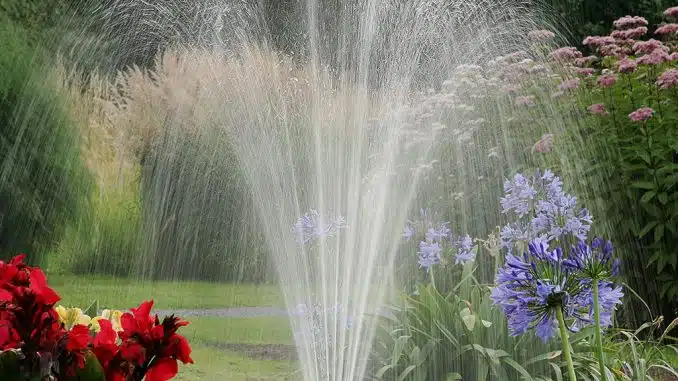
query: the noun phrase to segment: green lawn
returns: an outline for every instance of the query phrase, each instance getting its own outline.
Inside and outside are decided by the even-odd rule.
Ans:
[[[182,366],[175,380],[180,381],[251,381],[280,381],[297,379],[296,365],[293,361],[277,360],[257,360],[248,358],[240,354],[227,351],[204,348],[196,348],[192,354],[195,364]]]
[[[63,297],[61,303],[65,306],[77,306],[84,309],[97,299],[101,308],[129,309],[138,305],[145,300],[154,299],[156,308],[161,309],[225,308],[230,307],[255,306],[283,306],[282,297],[276,285],[225,284],[198,282],[170,282],[166,281],[152,282],[147,282],[109,277],[94,276],[88,277],[76,276],[48,275],[49,284]]]
[[[232,318],[206,317],[190,317],[186,319],[191,323],[186,327],[182,329],[185,336],[192,342],[196,344],[209,344],[217,342],[228,343],[267,344],[293,344],[293,339],[287,318],[281,317]]]

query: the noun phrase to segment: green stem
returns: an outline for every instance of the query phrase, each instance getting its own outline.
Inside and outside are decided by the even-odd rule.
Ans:
[[[436,288],[435,283],[433,271],[433,266],[430,266],[428,272],[429,270],[429,276],[431,284],[434,289]]]
[[[593,294],[594,316],[595,330],[596,350],[596,354],[598,358],[599,365],[601,376],[601,381],[607,381],[603,352],[600,319],[599,292],[599,285],[597,280],[593,280]]]
[[[568,371],[569,381],[576,381],[576,377],[574,369],[573,361],[571,355],[571,351],[569,343],[568,334],[563,315],[562,307],[557,307],[556,312],[558,321],[562,344],[564,357],[567,365]]]

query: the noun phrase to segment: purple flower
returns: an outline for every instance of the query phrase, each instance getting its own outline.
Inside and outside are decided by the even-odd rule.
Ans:
[[[328,219],[324,218],[315,210],[310,210],[310,212],[299,218],[293,227],[294,232],[297,237],[297,241],[302,244],[307,244],[318,238],[333,236],[339,229],[343,229],[348,227],[344,218],[340,216],[333,219]]]
[[[581,303],[587,294],[586,289],[578,279],[569,276],[569,271],[563,265],[563,254],[560,248],[550,251],[546,242],[542,240],[535,240],[529,243],[529,250],[520,257],[508,254],[504,267],[499,269],[495,278],[495,286],[491,291],[491,298],[494,304],[499,306],[507,317],[511,335],[516,336],[533,329],[538,337],[545,341],[553,337],[557,328],[556,313],[557,309],[562,309],[570,329],[574,329],[585,321],[589,305]]]
[[[414,228],[408,225],[406,225],[404,229],[403,236],[403,238],[407,241],[409,241],[411,239],[415,232]]]
[[[449,222],[439,223],[439,225],[434,227],[429,227],[429,228],[426,234],[426,240],[432,242],[439,242],[448,237],[451,233],[451,229],[448,228]]]
[[[513,181],[505,180],[504,187],[505,196],[500,199],[503,210],[503,213],[514,212],[518,217],[522,217],[527,214],[536,195],[536,191],[533,185],[528,178],[521,174],[516,174],[513,179]]]
[[[403,238],[407,241],[414,239],[419,240],[418,259],[419,266],[427,271],[433,266],[442,263],[443,253],[447,253],[456,250],[455,264],[464,263],[475,259],[475,252],[472,238],[467,235],[462,237],[453,235],[448,222],[435,222],[433,214],[429,210],[421,209],[421,219],[416,221],[407,221],[403,234]]]
[[[455,264],[464,264],[474,260],[476,254],[473,248],[473,239],[468,235],[463,236],[465,237],[460,237],[455,244],[458,250],[455,259]]]
[[[419,258],[418,262],[420,267],[426,269],[427,271],[434,265],[440,264],[441,260],[441,254],[442,250],[438,242],[429,242],[421,241],[419,247]]]
[[[611,277],[619,275],[619,259],[613,259],[613,244],[609,241],[605,241],[598,237],[593,239],[590,245],[583,240],[575,244],[569,257],[562,263],[573,272],[573,274],[578,275],[584,278],[600,280],[607,280]]]
[[[514,243],[521,241],[529,241],[539,237],[549,240],[560,240],[566,236],[573,236],[584,240],[592,222],[592,218],[586,209],[578,207],[576,197],[564,193],[561,180],[550,171],[546,170],[542,173],[538,172],[533,176],[528,178],[521,174],[515,175],[513,181],[506,181],[504,185],[505,196],[501,198],[503,213],[515,215],[516,219],[502,228],[500,234],[502,241],[502,246],[510,251]]]

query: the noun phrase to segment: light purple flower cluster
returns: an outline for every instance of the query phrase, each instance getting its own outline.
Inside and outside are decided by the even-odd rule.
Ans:
[[[528,244],[529,250],[521,256],[507,255],[505,266],[497,271],[495,282],[496,286],[490,291],[493,304],[500,306],[507,317],[511,335],[516,336],[533,329],[538,337],[546,342],[554,336],[558,326],[556,311],[561,308],[568,329],[575,331],[593,322],[593,303],[592,282],[596,281],[599,285],[599,300],[601,327],[611,326],[613,312],[623,296],[622,287],[617,287],[600,273],[600,277],[591,278],[585,269],[604,269],[612,274],[615,261],[611,261],[611,243],[600,250],[601,240],[595,240],[590,247],[584,241],[574,249],[569,257],[564,257],[561,247],[549,251],[548,243],[542,239],[535,239]]]
[[[419,266],[427,271],[433,266],[441,263],[446,246],[456,251],[455,264],[464,264],[475,259],[475,252],[472,238],[468,235],[462,236],[457,236],[453,235],[448,222],[435,222],[431,213],[427,210],[421,210],[421,214],[422,218],[418,221],[408,221],[404,229],[403,238],[408,241],[414,238],[419,231],[423,232],[423,240],[419,241],[418,258],[418,262]]]
[[[319,214],[316,210],[310,210],[308,213],[299,218],[293,227],[297,240],[301,244],[306,244],[310,243],[316,239],[323,237],[329,237],[334,235],[340,230],[348,227],[344,218],[340,216],[330,219],[325,218]]]
[[[512,215],[516,219],[502,228],[500,234],[502,246],[510,252],[516,243],[530,241],[536,238],[540,238],[549,241],[555,240],[560,241],[572,236],[578,240],[585,239],[593,220],[587,209],[578,207],[576,197],[564,193],[561,180],[550,171],[546,169],[542,174],[538,171],[535,176],[527,177],[521,174],[516,174],[512,181],[507,180],[504,185],[505,196],[501,198],[503,213]]]

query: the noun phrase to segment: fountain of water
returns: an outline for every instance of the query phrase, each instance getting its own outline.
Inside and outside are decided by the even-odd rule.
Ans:
[[[376,325],[367,315],[376,313],[389,297],[404,222],[422,194],[446,197],[430,186],[429,169],[435,164],[433,154],[446,129],[452,129],[460,145],[471,143],[475,122],[466,117],[465,97],[474,97],[473,91],[450,93],[433,89],[461,63],[484,63],[498,55],[518,50],[528,42],[522,37],[535,26],[525,4],[514,1],[357,0],[332,3],[308,0],[298,9],[305,32],[295,62],[272,52],[270,37],[260,15],[261,7],[218,1],[202,4],[196,15],[206,18],[182,32],[191,39],[179,38],[156,67],[154,82],[178,86],[160,105],[148,103],[149,120],[162,120],[163,136],[145,165],[152,169],[146,187],[161,204],[152,212],[166,222],[165,210],[177,176],[187,184],[181,199],[189,211],[198,204],[199,224],[219,239],[209,225],[228,216],[214,190],[226,182],[208,170],[214,162],[223,159],[218,151],[228,146],[234,154],[229,165],[238,165],[246,182],[258,229],[272,257],[288,310],[295,317],[301,304],[307,312],[292,321],[304,381],[351,381],[364,379]],[[144,229],[154,253],[166,237],[177,238],[182,249],[195,251],[198,232],[180,220],[187,214],[170,213],[175,227],[169,234],[166,225]],[[463,148],[448,157],[452,166],[462,169],[452,181],[464,182],[464,176],[477,175],[477,163],[465,161]],[[168,163],[183,154],[198,159],[195,166],[178,171]],[[451,81],[444,86],[472,90],[477,83]],[[300,227],[314,238],[300,244]],[[186,152],[185,140],[194,144],[195,151]],[[130,11],[132,17],[144,21],[144,15]],[[488,149],[481,140],[472,149]],[[164,113],[155,115],[153,107],[163,108]],[[333,230],[340,216],[341,226]]]

